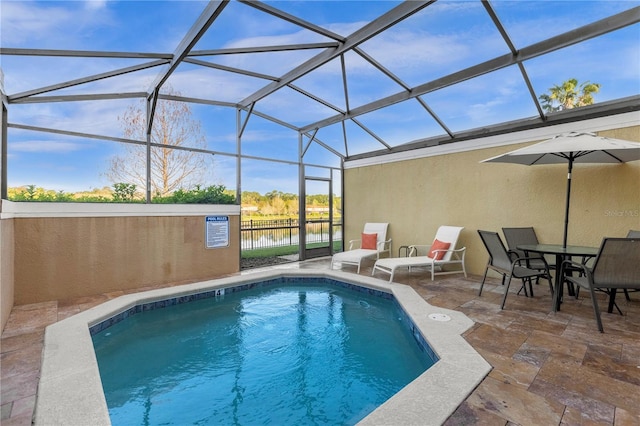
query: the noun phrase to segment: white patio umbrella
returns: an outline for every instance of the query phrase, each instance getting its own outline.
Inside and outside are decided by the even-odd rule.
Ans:
[[[563,241],[563,247],[566,247],[569,216],[571,185],[571,174],[574,163],[619,163],[640,160],[640,143],[598,136],[592,133],[571,132],[558,135],[552,138],[536,144],[481,161],[482,162],[498,162],[530,165],[568,163],[567,189]]]

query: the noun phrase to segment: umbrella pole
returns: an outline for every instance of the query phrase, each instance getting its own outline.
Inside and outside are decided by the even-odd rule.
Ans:
[[[572,173],[573,159],[573,153],[570,153],[568,164],[567,188],[566,201],[565,214],[564,225],[563,244],[563,248],[566,248],[567,244],[568,225],[569,219],[569,214],[570,198]]]

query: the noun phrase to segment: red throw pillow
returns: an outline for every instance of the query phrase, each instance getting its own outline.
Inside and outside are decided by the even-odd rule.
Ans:
[[[432,245],[428,254],[428,257],[432,258],[436,260],[442,260],[446,253],[445,251],[441,251],[434,253],[435,250],[448,250],[451,244],[452,243],[448,243],[440,241],[436,239],[435,239]]]
[[[376,233],[372,234],[368,234],[362,233],[361,238],[362,241],[361,246],[362,249],[371,249],[376,250],[377,248],[377,235]]]

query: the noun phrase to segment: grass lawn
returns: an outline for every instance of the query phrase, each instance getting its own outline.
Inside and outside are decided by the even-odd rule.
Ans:
[[[243,250],[241,253],[241,258],[250,259],[250,258],[273,257],[289,255],[298,254],[299,250],[299,245],[292,245],[290,246],[286,246],[248,250]],[[342,245],[342,241],[334,241],[333,243],[334,251],[341,251]],[[324,245],[327,243],[315,243],[307,245],[310,248],[316,248]]]

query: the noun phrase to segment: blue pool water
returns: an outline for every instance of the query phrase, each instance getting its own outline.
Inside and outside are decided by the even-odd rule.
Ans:
[[[122,321],[92,329],[93,340],[112,425],[350,425],[355,424],[431,366],[434,361],[427,350],[414,338],[406,317],[393,299],[329,284],[286,284],[258,286],[245,290],[150,310],[142,309]]]

